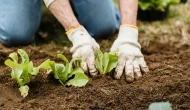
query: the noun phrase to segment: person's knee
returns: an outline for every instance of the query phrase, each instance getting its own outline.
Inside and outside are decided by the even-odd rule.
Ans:
[[[9,32],[3,32],[0,36],[0,40],[3,45],[10,46],[18,46],[27,45],[31,43],[34,39],[34,34],[30,34],[35,32],[24,31],[19,33],[18,32],[14,33],[13,34],[10,30]]]
[[[34,35],[38,28],[40,22],[41,14],[41,1],[39,0],[34,0],[30,1],[20,0],[16,3],[13,1],[9,0],[4,3],[2,0],[3,3],[0,9],[0,32],[0,42],[8,46],[13,46],[26,45],[31,43],[34,39]]]
[[[8,46],[14,46],[27,45],[31,43],[34,39],[34,36],[38,28],[39,24],[39,20],[35,21],[32,22],[30,19],[26,18],[22,20],[11,20],[8,22],[3,22],[1,26],[0,27],[0,42],[5,45]]]

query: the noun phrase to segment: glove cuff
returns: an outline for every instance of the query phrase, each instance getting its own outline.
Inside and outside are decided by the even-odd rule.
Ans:
[[[138,30],[138,27],[134,25],[127,24],[123,24],[119,26],[122,27],[129,27],[134,28]]]
[[[75,27],[66,32],[67,35],[69,40],[74,44],[76,44],[76,42],[83,41],[90,39],[91,37],[88,33],[86,29],[81,25],[76,27]]]
[[[133,42],[137,42],[138,40],[138,30],[134,28],[127,26],[122,26],[121,28],[120,26],[118,38],[116,39],[120,40],[120,39],[125,42],[125,41],[130,42],[130,41]]]
[[[99,46],[96,42],[89,34],[85,28],[81,25],[79,26],[78,26],[69,30],[67,35],[69,40],[72,42],[73,46],[70,51],[71,51],[71,53],[75,52],[78,48],[85,46],[84,45],[88,46],[87,45],[91,46],[91,48],[96,49],[94,48],[99,48]]]
[[[84,26],[80,25],[78,25],[72,28],[67,31],[66,32],[67,35],[71,33],[73,31],[78,28],[82,28]]]
[[[44,2],[47,8],[48,7],[50,7],[48,6],[56,0],[44,0]]]

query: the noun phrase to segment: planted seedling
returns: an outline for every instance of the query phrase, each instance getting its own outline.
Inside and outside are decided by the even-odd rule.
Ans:
[[[59,80],[59,82],[63,85],[72,86],[81,87],[86,85],[89,80],[87,76],[85,75],[83,70],[79,67],[78,66],[74,67],[73,66],[73,62],[77,61],[80,62],[81,62],[81,59],[77,58],[72,59],[69,63],[68,59],[63,55],[61,54],[58,54],[58,57],[62,59],[65,63],[65,66],[64,64],[56,63],[54,62],[56,61],[50,61],[49,63],[50,69],[54,74],[55,79]]]
[[[118,58],[116,54],[116,51],[110,52],[108,52],[102,53],[101,50],[98,49],[96,53],[98,54],[96,54],[95,65],[96,67],[100,73],[100,74],[104,74],[103,75],[108,73],[116,67],[118,62]]]
[[[21,92],[21,96],[26,97],[28,94],[29,88],[27,84],[30,82],[31,78],[33,75],[37,75],[39,71],[40,67],[41,68],[47,69],[45,68],[44,68],[49,60],[47,60],[43,63],[40,66],[36,67],[33,66],[33,62],[29,60],[28,54],[23,50],[22,49],[18,49],[18,54],[16,52],[11,53],[9,56],[12,60],[8,59],[5,61],[5,65],[9,66],[12,70],[11,73],[11,77],[16,80],[20,87],[19,90]],[[21,63],[19,63],[18,55],[19,54],[21,58]]]
[[[153,102],[155,103],[151,103],[149,106],[149,110],[172,110],[172,104],[169,102]]]

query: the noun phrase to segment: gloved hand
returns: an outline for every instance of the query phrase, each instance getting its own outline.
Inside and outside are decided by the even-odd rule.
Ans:
[[[143,56],[140,49],[141,49],[141,45],[138,42],[138,28],[134,26],[128,25],[121,25],[120,30],[119,28],[119,33],[118,37],[113,44],[111,48],[111,51],[113,51],[117,50],[118,62],[118,64],[115,70],[115,72],[114,77],[119,80],[122,75],[123,71],[124,71],[126,79],[128,82],[132,82],[135,80],[133,79],[138,79],[142,77],[141,69],[143,73],[145,73],[149,72],[149,70],[147,66]]]
[[[90,36],[86,29],[82,26],[78,26],[77,28],[72,28],[74,29],[68,30],[70,31],[66,33],[70,41],[72,42],[73,46],[70,51],[73,55],[71,56],[74,58],[81,58],[82,60],[81,67],[84,71],[86,73],[90,73],[92,76],[96,76],[98,73],[97,69],[96,69],[94,64],[95,58],[95,52],[97,48],[100,48],[99,44],[97,44],[95,40]]]

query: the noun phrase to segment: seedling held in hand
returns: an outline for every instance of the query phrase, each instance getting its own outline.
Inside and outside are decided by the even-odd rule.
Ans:
[[[98,54],[96,54],[95,65],[96,67],[100,73],[101,74],[105,74],[111,72],[111,70],[112,70],[116,67],[118,62],[118,58],[116,54],[116,51],[112,52],[107,53],[109,52],[102,53],[101,50],[98,49],[96,53]]]

